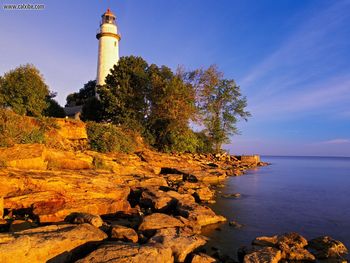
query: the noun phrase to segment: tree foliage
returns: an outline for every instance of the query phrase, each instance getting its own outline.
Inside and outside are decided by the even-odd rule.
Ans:
[[[227,143],[230,141],[228,136],[239,133],[236,126],[237,121],[241,118],[245,120],[250,116],[249,112],[245,110],[247,103],[246,97],[242,96],[240,89],[232,79],[225,79],[222,72],[218,71],[217,67],[214,65],[205,70],[199,70],[192,72],[187,75],[187,80],[195,86],[197,97],[196,101],[198,110],[199,110],[201,123],[206,128],[205,132],[211,141],[216,152],[220,151],[223,143]]]
[[[71,107],[84,105],[91,97],[95,97],[96,95],[96,80],[91,80],[84,84],[84,87],[79,90],[79,92],[72,93],[67,96],[66,101],[66,107]]]
[[[103,109],[103,119],[128,128],[142,131],[145,126],[145,119],[147,115],[148,107],[149,80],[147,72],[148,66],[147,62],[140,57],[129,56],[131,57],[121,57],[117,65],[114,66],[110,73],[106,78],[106,85],[98,87],[98,92]]]
[[[63,118],[66,116],[63,107],[60,106],[58,102],[54,99],[50,97],[46,99],[48,100],[47,101],[48,107],[43,111],[43,115],[49,117]]]
[[[49,89],[38,69],[36,69],[33,65],[27,64],[19,67],[4,74],[0,81],[0,106],[6,108],[10,108],[15,112],[21,115],[36,116],[41,116],[44,110],[48,107],[47,102],[47,98],[49,95]]]

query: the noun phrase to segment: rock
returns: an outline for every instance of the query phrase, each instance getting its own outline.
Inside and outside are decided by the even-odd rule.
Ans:
[[[289,260],[306,261],[313,261],[316,259],[314,255],[312,254],[307,250],[303,248],[298,248],[294,247],[290,249],[288,255],[287,253],[284,257]]]
[[[172,183],[178,183],[183,181],[183,174],[167,174],[166,177],[167,181],[171,182]]]
[[[16,232],[21,231],[35,227],[37,227],[37,224],[35,223],[23,220],[14,220],[11,224],[9,230],[11,232]]]
[[[214,198],[214,192],[209,189],[209,187],[202,187],[198,189],[195,192],[195,196],[201,201],[208,201]]]
[[[277,246],[283,251],[288,253],[288,251],[292,248],[301,248],[305,247],[308,243],[306,239],[304,237],[297,233],[293,232],[289,233],[288,233],[281,235],[279,235],[277,239]]]
[[[170,207],[175,204],[175,199],[167,194],[167,193],[158,189],[150,188],[148,188],[142,192],[140,201],[140,205],[145,207],[149,207],[155,210],[156,211],[165,211]]]
[[[277,235],[271,237],[265,236],[258,237],[253,240],[252,244],[258,246],[269,246],[273,247],[277,245],[278,237]]]
[[[175,227],[182,227],[185,225],[180,220],[171,216],[165,214],[159,213],[154,213],[143,218],[143,220],[139,228],[140,231],[151,230],[155,230],[164,228]]]
[[[128,242],[129,241],[136,243],[138,242],[138,236],[135,230],[134,229],[119,225],[112,225],[111,228],[111,238],[114,239],[115,239]]]
[[[226,198],[240,198],[241,196],[241,194],[239,193],[234,193],[232,194],[225,194],[221,195],[221,197]]]
[[[172,251],[170,248],[166,248],[158,244],[148,244],[142,245],[130,243],[109,243],[102,245],[84,258],[75,262],[78,263],[111,263],[109,262],[128,263],[130,262],[135,263],[171,263],[175,261],[172,255]]]
[[[205,244],[207,240],[206,238],[200,235],[194,235],[190,232],[179,229],[173,228],[162,229],[158,230],[156,234],[150,239],[149,244],[156,244],[158,243],[163,245],[164,247],[171,248],[176,262],[184,262],[188,254],[195,250],[197,248]]]
[[[177,206],[177,210],[180,215],[190,220],[191,221],[193,221],[200,226],[203,226],[220,222],[224,222],[227,219],[222,216],[216,215],[209,207],[198,205],[200,204],[184,201],[179,201],[178,205]]]
[[[71,259],[76,248],[82,249],[90,242],[100,241],[108,237],[105,233],[95,227],[88,224],[74,225],[67,224],[69,225],[53,225],[35,228],[14,233],[15,234],[0,234],[0,263],[14,262],[14,258],[18,262],[24,263],[43,262],[66,262]]]
[[[194,255],[194,257],[192,259],[191,263],[212,263],[217,262],[216,259],[213,258],[208,255],[207,255],[203,253],[201,253]]]
[[[179,193],[175,191],[169,191],[168,190],[167,195],[173,198],[178,202],[180,201],[183,202],[195,203],[195,198],[191,195],[186,193],[182,194]]]
[[[151,178],[145,179],[140,182],[139,185],[139,186],[144,188],[152,186],[168,186],[167,182],[164,178],[160,177],[153,177]]]
[[[79,224],[87,223],[92,225],[98,228],[99,226],[100,228],[103,224],[103,221],[100,216],[87,213],[78,213],[74,212],[76,213],[72,213],[65,218],[65,221],[70,223]]]
[[[34,215],[38,217],[41,223],[63,221],[66,216],[74,212],[89,213],[99,215],[116,213],[121,211],[127,213],[130,209],[130,205],[127,199],[130,192],[130,188],[125,186],[121,177],[110,174],[99,173],[98,176],[90,171],[33,171],[0,169],[0,196],[4,196],[4,208],[10,210],[27,209],[31,210]]]
[[[3,219],[4,207],[3,208],[4,202],[4,200],[2,196],[0,196],[0,219]]]
[[[6,167],[11,167],[21,169],[34,169],[45,170],[47,167],[47,161],[45,160],[46,154],[46,149],[44,145],[40,144],[18,144],[8,148],[0,148],[0,160],[6,164]]]
[[[282,256],[281,255],[281,251],[276,249],[277,248],[265,247],[259,250],[248,254],[244,256],[244,263],[278,263],[280,259],[281,261]]]
[[[245,225],[243,225],[235,221],[231,221],[230,220],[229,225],[235,228],[241,228]]]
[[[308,247],[313,254],[319,259],[332,258],[341,258],[343,255],[348,254],[348,250],[344,244],[343,243],[328,236],[322,236],[317,238],[316,238],[309,241],[309,243]]]

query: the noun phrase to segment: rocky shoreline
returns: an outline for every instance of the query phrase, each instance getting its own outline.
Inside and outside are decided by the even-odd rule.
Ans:
[[[218,252],[208,255],[203,248],[208,239],[201,234],[201,228],[207,225],[227,221],[224,217],[217,214],[206,205],[215,201],[216,188],[222,184],[226,178],[243,174],[245,170],[267,164],[260,161],[257,156],[241,157],[224,154],[213,155],[183,154],[168,155],[144,149],[133,154],[102,154],[90,151],[72,152],[53,150],[41,145],[17,145],[12,148],[0,149],[0,156],[10,164],[0,169],[0,230],[0,262],[44,262],[229,262],[236,261]],[[332,258],[332,262],[342,262],[342,255],[347,252],[344,245],[327,237],[317,242],[308,242],[299,235],[293,233],[279,236],[257,238],[253,243],[253,247],[240,249],[239,260],[246,262],[313,261],[317,259]],[[315,244],[323,251],[328,251],[319,256],[316,252],[305,250],[306,245]],[[237,198],[237,194],[229,194],[226,198]]]

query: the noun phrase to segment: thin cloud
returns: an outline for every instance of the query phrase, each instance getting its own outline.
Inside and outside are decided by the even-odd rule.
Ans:
[[[345,139],[340,138],[336,139],[333,139],[325,141],[320,142],[320,144],[334,144],[332,145],[337,144],[348,144],[350,143],[350,139]]]
[[[335,4],[300,22],[298,29],[287,38],[281,46],[244,77],[239,83],[241,87],[247,89],[252,93],[248,97],[252,112],[254,116],[276,117],[289,112],[301,112],[305,110],[317,110],[345,100],[350,98],[350,75],[348,74],[350,66],[342,57],[344,49],[340,48],[350,46],[350,40],[344,37],[344,32],[350,31],[347,29],[350,17],[347,11],[350,7],[350,1],[337,1]],[[339,67],[339,63],[346,64]]]

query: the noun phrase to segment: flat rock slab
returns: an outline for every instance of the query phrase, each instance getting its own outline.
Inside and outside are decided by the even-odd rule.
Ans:
[[[132,243],[111,242],[106,244],[102,245],[97,249],[84,258],[75,262],[78,263],[108,263],[114,262],[123,263],[170,263],[174,262],[171,249],[162,246],[157,244],[147,245],[132,244]]]
[[[149,244],[154,244],[161,243],[164,247],[171,248],[176,262],[184,262],[188,254],[192,252],[197,248],[204,245],[208,239],[203,236],[195,234],[191,234],[186,232],[181,229],[171,228],[164,229],[158,230],[156,234],[150,239]]]
[[[159,213],[155,213],[144,217],[144,218],[139,228],[140,231],[151,230],[155,230],[164,228],[179,227],[183,227],[185,226],[183,222],[178,219],[173,217],[166,214]]]
[[[40,227],[11,234],[0,234],[0,263],[17,262],[25,263],[44,262],[65,262],[71,259],[73,255],[73,250],[79,247],[81,248],[86,244],[93,242],[100,241],[108,237],[106,234],[97,228],[89,224],[75,225],[68,224],[66,225],[55,225]]]

